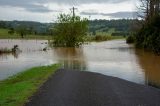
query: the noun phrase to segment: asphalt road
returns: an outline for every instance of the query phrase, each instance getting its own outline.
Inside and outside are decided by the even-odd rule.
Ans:
[[[34,96],[30,98],[30,101],[25,105],[28,106],[160,106],[160,90],[155,88],[142,85],[140,85],[117,78],[107,76],[95,73],[69,70],[60,69],[44,84]]]

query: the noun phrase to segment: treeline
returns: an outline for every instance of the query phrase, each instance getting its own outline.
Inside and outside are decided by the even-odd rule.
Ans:
[[[115,33],[114,31],[113,36],[120,35],[128,34],[130,32],[131,28],[130,26],[137,20],[125,19],[121,19],[119,20],[90,20],[89,23],[89,33],[92,33],[92,35],[96,35],[94,34],[98,31],[99,32],[107,32],[111,29],[115,29]],[[25,28],[28,33],[31,34],[38,35],[36,34],[45,35],[52,35],[53,33],[52,34],[52,29],[55,24],[56,23],[44,23],[28,21],[0,21],[0,28],[10,29],[11,30],[10,32],[14,31],[12,30],[18,30],[16,29],[22,28],[24,29]]]
[[[141,2],[142,4],[140,9],[143,10],[143,11],[145,15],[143,18],[144,22],[143,20],[142,26],[139,30],[137,34],[135,34],[135,42],[137,47],[143,48],[149,50],[151,50],[158,54],[160,54],[160,0],[141,0]]]

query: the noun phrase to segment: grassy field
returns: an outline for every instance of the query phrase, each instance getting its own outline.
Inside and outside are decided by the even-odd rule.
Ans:
[[[8,34],[8,29],[0,29],[0,39],[21,39],[21,36],[17,34],[16,33],[12,35]],[[47,39],[52,39],[52,36],[46,35],[27,35],[23,37],[25,38],[23,39],[44,39],[49,40]]]
[[[0,82],[0,106],[22,106],[28,101],[29,97],[31,97],[44,82],[53,74],[60,65],[56,64],[54,65],[48,66],[44,66],[32,68],[16,75],[11,77],[10,78]]]

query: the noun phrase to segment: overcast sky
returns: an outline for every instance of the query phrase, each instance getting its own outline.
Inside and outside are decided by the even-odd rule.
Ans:
[[[63,13],[71,13],[70,8],[74,7],[73,6],[77,8],[76,13],[77,14],[83,16],[81,17],[86,17],[92,19],[110,19],[129,18],[135,18],[136,16],[136,5],[138,5],[138,0],[0,0],[0,20],[19,20],[32,21],[47,22],[51,22],[55,21],[58,14]]]

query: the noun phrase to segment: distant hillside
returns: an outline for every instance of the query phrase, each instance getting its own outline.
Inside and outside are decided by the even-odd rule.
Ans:
[[[14,28],[15,29],[19,26],[24,26],[28,28],[30,30],[37,34],[47,34],[49,31],[48,32],[49,28],[54,24],[48,23],[44,23],[29,21],[0,21],[0,28],[11,29],[9,28]]]
[[[91,35],[95,35],[97,33],[102,33],[106,34],[105,33],[113,35],[115,34],[122,35],[129,33],[131,29],[131,25],[133,24],[135,20],[127,19],[129,20],[125,19],[120,19],[122,20],[95,20],[89,21],[89,32]],[[0,28],[7,29],[13,28],[15,29],[19,26],[23,26],[27,27],[29,31],[35,34],[40,34],[47,35],[51,34],[50,28],[53,27],[54,23],[44,23],[29,21],[0,21]]]

